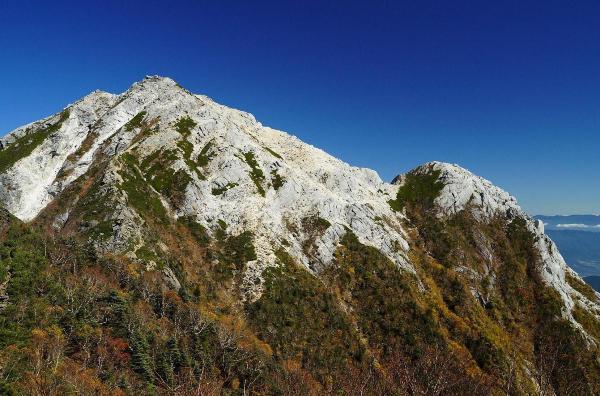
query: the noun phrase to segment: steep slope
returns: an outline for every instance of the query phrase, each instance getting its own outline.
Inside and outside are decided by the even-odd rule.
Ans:
[[[96,91],[55,115],[16,130],[0,141],[0,197],[5,208],[28,226],[10,216],[10,232],[2,231],[0,295],[6,295],[2,326],[11,334],[2,345],[5,355],[25,363],[22,372],[36,369],[30,353],[38,341],[45,348],[59,337],[66,343],[59,360],[44,367],[52,392],[91,391],[71,388],[73,373],[82,367],[98,385],[93,392],[151,392],[185,394],[202,385],[219,392],[282,392],[286,394],[358,393],[377,394],[477,394],[598,392],[599,297],[569,268],[539,222],[527,216],[507,192],[457,166],[432,161],[386,184],[372,170],[355,168],[287,134],[261,125],[249,114],[217,104],[206,96],[194,95],[166,77],[148,77],[119,96]],[[34,318],[41,306],[49,309],[48,317],[10,324],[9,316],[19,309]],[[111,336],[111,354],[120,364],[92,363],[106,358],[107,338],[88,340],[89,332]],[[7,373],[9,387],[33,387],[29,378]],[[43,294],[34,292],[36,282],[47,286]],[[17,288],[20,274],[31,280]],[[40,263],[33,276],[28,262]],[[32,261],[23,252],[29,250],[36,258]]]
[[[559,248],[568,265],[576,271],[582,277],[600,275],[600,216],[596,215],[564,215],[562,216],[535,216],[535,218],[544,222],[546,232],[553,240]]]
[[[432,174],[439,175],[437,180],[443,186],[439,194],[435,199],[435,205],[439,208],[438,217],[445,217],[454,216],[466,210],[470,211],[479,222],[488,222],[498,217],[509,220],[517,219],[524,219],[524,224],[528,231],[533,234],[536,253],[540,256],[542,275],[546,283],[552,286],[560,295],[566,308],[565,315],[572,320],[570,313],[574,306],[573,295],[585,298],[568,283],[567,278],[581,280],[577,274],[568,267],[553,241],[544,232],[543,223],[526,215],[517,204],[516,199],[490,182],[456,165],[433,162],[416,169],[412,174]]]
[[[127,172],[138,173],[170,215],[178,218],[190,216],[206,230],[214,230],[220,221],[226,222],[229,233],[253,232],[257,256],[256,275],[275,260],[273,247],[287,242],[286,250],[313,271],[330,261],[336,245],[347,226],[362,240],[375,246],[399,265],[409,267],[404,256],[407,246],[399,221],[386,203],[386,196],[393,190],[371,170],[354,168],[284,133],[263,127],[251,115],[219,105],[205,97],[193,95],[178,86],[170,79],[152,77],[146,79],[118,97],[100,93],[93,94],[65,110],[69,115],[68,121],[59,125],[57,130],[28,156],[18,161],[2,177],[0,192],[9,210],[24,221],[31,220],[58,193],[87,171],[95,158],[106,157],[107,167],[102,176],[104,185],[118,186]],[[110,192],[111,201],[123,204],[106,222],[120,218],[121,222],[113,231],[138,247],[144,244],[142,235],[130,235],[138,218],[125,203],[126,196]],[[322,218],[332,224],[321,232],[308,233],[305,223]],[[3,141],[11,149],[11,143],[24,130],[18,130]],[[108,250],[122,249],[117,240],[105,245]],[[75,209],[76,202],[68,202],[64,208],[68,211]],[[42,168],[43,158],[51,158],[52,162]],[[102,114],[100,120],[91,116]]]

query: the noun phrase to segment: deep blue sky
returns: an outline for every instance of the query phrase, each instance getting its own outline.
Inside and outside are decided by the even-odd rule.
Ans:
[[[0,0],[0,136],[20,125],[55,112],[96,88],[118,93],[148,74],[168,75],[193,92],[206,94],[219,102],[251,112],[264,124],[287,131],[354,165],[375,168],[385,180],[428,160],[455,162],[493,181],[516,196],[530,213],[600,213],[600,2],[506,1],[439,1],[299,2],[221,1],[201,2],[103,1],[94,6],[82,6],[83,1],[23,2]]]

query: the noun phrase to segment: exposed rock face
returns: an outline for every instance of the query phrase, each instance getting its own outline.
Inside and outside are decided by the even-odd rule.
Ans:
[[[488,219],[500,213],[509,215],[511,213],[520,215],[524,214],[518,205],[516,199],[503,190],[493,184],[489,181],[473,174],[467,170],[455,164],[450,164],[438,162],[432,162],[417,168],[417,171],[428,172],[435,170],[440,172],[439,180],[445,185],[440,195],[436,200],[436,204],[441,208],[441,213],[446,215],[455,214],[463,210],[469,205],[475,210],[482,219]]]
[[[569,269],[541,223],[524,214],[514,197],[489,182],[456,165],[432,161],[386,183],[372,170],[353,167],[290,135],[261,125],[252,115],[218,104],[204,96],[192,94],[170,79],[153,76],[145,79],[119,95],[96,91],[56,114],[18,129],[0,140],[0,202],[11,214],[31,225],[18,224],[26,235],[29,225],[38,226],[64,242],[72,237],[94,252],[91,263],[102,266],[101,257],[121,268],[129,283],[114,278],[111,287],[136,289],[124,294],[149,304],[177,294],[187,304],[193,280],[197,287],[196,302],[208,310],[218,307],[215,319],[224,311],[248,317],[247,334],[255,334],[275,349],[275,360],[302,355],[335,358],[344,353],[381,362],[383,383],[389,382],[400,354],[413,353],[414,342],[429,347],[422,333],[428,333],[450,354],[462,357],[454,372],[480,378],[486,386],[516,388],[526,393],[548,387],[541,375],[557,377],[537,362],[546,356],[537,349],[577,338],[593,347],[598,341],[594,324],[600,313],[600,295],[586,288],[579,276]],[[319,348],[305,346],[317,337],[297,325],[305,318],[285,318],[310,313],[317,319],[309,327],[340,348],[322,355]],[[0,308],[7,303],[12,268],[9,260],[0,283]],[[0,209],[0,241],[15,218]],[[341,360],[342,379],[346,367],[356,367],[366,362]],[[554,330],[565,322],[578,336]],[[585,372],[595,360],[591,358],[579,367]],[[4,255],[10,258],[14,247],[10,243]],[[388,341],[396,347],[381,348]],[[399,376],[392,383],[407,381]],[[148,275],[148,284],[138,281]],[[165,319],[162,304],[159,319]]]
[[[63,181],[57,179],[58,172],[64,166],[68,156],[75,152],[81,145],[89,134],[91,129],[112,104],[115,96],[102,92],[94,92],[69,107],[65,119],[61,121],[61,113],[21,128],[14,131],[2,139],[5,150],[10,150],[11,146],[25,143],[29,134],[42,128],[46,128],[52,125],[60,125],[59,129],[52,133],[35,148],[28,156],[21,158],[10,168],[0,176],[1,183],[0,194],[6,206],[14,215],[23,220],[30,220],[51,201],[53,196],[62,189]],[[89,162],[92,158],[85,158],[81,164],[85,169],[85,161]]]
[[[535,236],[535,245],[542,262],[542,275],[546,282],[558,291],[565,305],[564,316],[578,326],[571,313],[575,305],[574,297],[580,301],[584,301],[596,314],[600,313],[598,305],[584,296],[570,285],[566,279],[567,273],[571,276],[578,277],[576,273],[568,267],[553,241],[544,232],[543,223],[527,215],[519,206],[515,198],[489,181],[473,174],[467,170],[457,165],[438,162],[432,162],[416,168],[413,172],[424,173],[435,171],[439,172],[439,180],[445,185],[434,202],[439,209],[439,216],[444,217],[456,214],[466,209],[472,211],[479,220],[485,221],[497,216],[510,220],[517,217],[525,219],[528,228]]]
[[[104,219],[110,223],[109,234],[98,246],[103,251],[134,252],[144,244],[143,219],[130,203],[132,194],[123,190],[124,158],[134,158],[134,168],[158,197],[168,216],[174,218],[191,218],[211,233],[225,223],[228,234],[236,235],[246,231],[252,232],[257,259],[248,263],[245,278],[252,284],[247,290],[254,299],[260,294],[261,276],[264,268],[275,264],[275,250],[282,248],[313,272],[318,273],[330,263],[341,237],[350,229],[365,244],[375,247],[400,267],[415,272],[408,258],[409,247],[403,226],[404,216],[388,205],[404,178],[400,176],[391,184],[383,182],[374,171],[351,166],[283,132],[264,127],[249,114],[220,105],[205,96],[195,95],[182,88],[171,79],[153,76],[135,84],[125,93],[118,95],[97,91],[69,106],[61,113],[17,129],[2,139],[3,153],[27,143],[28,137],[45,128],[53,128],[52,132],[25,156],[18,158],[0,175],[0,196],[5,207],[17,217],[25,221],[32,220],[57,196],[77,180],[85,179],[93,164],[104,161],[99,189],[94,199],[108,199],[111,209]],[[432,162],[415,169],[416,173],[439,172],[439,181],[445,185],[435,201],[440,216],[452,215],[469,208],[483,221],[499,215],[508,219],[519,216],[527,219],[528,228],[537,236],[537,246],[544,261],[544,277],[561,295],[566,306],[565,315],[569,316],[574,303],[571,296],[576,292],[565,280],[565,273],[569,271],[556,247],[539,226],[520,209],[515,198],[486,180],[456,165]],[[66,197],[67,206],[54,218],[53,225],[60,228],[68,222],[70,213],[78,204],[79,197]],[[166,187],[155,180],[175,175],[181,178],[177,194],[161,189]],[[99,222],[93,219],[85,227],[96,228]],[[162,167],[168,168],[168,175],[157,172]]]
[[[119,184],[120,157],[126,153],[133,154],[141,162],[160,152],[173,154],[166,165],[184,173],[189,180],[177,202],[161,196],[163,205],[173,217],[190,216],[207,229],[214,229],[219,221],[225,221],[229,234],[252,231],[258,260],[250,265],[250,271],[260,273],[264,267],[274,263],[274,247],[288,244],[285,249],[314,272],[330,262],[340,238],[348,227],[365,243],[375,246],[400,266],[411,269],[406,257],[408,246],[401,227],[401,216],[394,213],[386,202],[395,187],[382,181],[374,171],[353,167],[283,132],[264,127],[249,114],[220,105],[203,96],[191,94],[168,78],[148,77],[119,96],[96,91],[68,108],[69,118],[28,156],[19,160],[1,177],[0,192],[7,208],[21,220],[30,221],[59,193],[89,169],[93,161],[101,155],[110,159],[103,183],[107,191]],[[115,211],[113,221],[119,230],[129,229],[121,240],[131,237],[135,216],[124,207]],[[57,123],[59,114],[31,126],[18,129],[2,140],[8,146],[37,125]],[[326,220],[331,225],[316,233],[307,232],[305,225],[310,218]],[[126,124],[139,115],[148,136],[138,140],[142,126]],[[119,209],[127,198],[114,190],[113,203]],[[115,239],[106,249],[123,249],[122,243]],[[178,131],[177,122],[187,120],[189,124]],[[65,223],[64,211],[56,224]]]

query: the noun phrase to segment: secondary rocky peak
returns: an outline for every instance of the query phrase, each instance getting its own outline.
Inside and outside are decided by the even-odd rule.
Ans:
[[[444,185],[434,202],[440,209],[440,215],[452,215],[464,210],[468,206],[480,216],[488,219],[496,215],[504,216],[510,213],[524,215],[515,198],[502,189],[496,186],[488,180],[474,174],[468,170],[458,165],[437,161],[432,161],[417,167],[408,173],[435,175],[438,181]],[[402,185],[406,177],[400,174],[391,183],[398,185]]]

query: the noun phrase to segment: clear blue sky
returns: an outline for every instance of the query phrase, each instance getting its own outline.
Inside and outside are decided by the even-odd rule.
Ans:
[[[439,160],[461,164],[513,193],[530,213],[600,213],[600,1],[578,1],[438,1],[298,2],[222,1],[157,2],[153,1],[102,1],[93,6],[82,6],[83,2],[0,1],[0,136],[20,125],[55,112],[96,88],[119,93],[148,73],[170,76],[192,91],[207,95],[224,104],[251,112],[264,124],[287,131],[354,165],[375,168],[385,180],[426,161]]]

